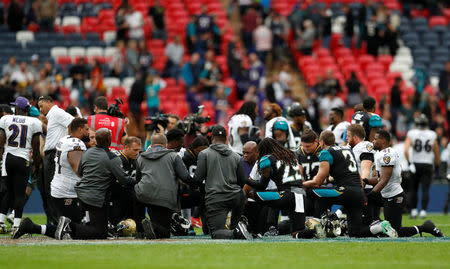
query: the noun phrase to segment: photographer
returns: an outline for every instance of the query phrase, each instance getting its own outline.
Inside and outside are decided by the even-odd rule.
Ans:
[[[165,134],[166,130],[168,126],[169,120],[168,116],[163,114],[162,114],[154,116],[148,117],[145,120],[145,129],[146,135],[144,147],[144,151],[147,150],[151,143],[152,136],[156,134]]]
[[[125,129],[127,124],[127,120],[123,118],[119,110],[118,105],[122,100],[116,100],[117,103],[108,108],[108,103],[107,98],[103,96],[100,96],[95,99],[94,104],[94,111],[95,115],[87,116],[88,124],[90,127],[96,130],[103,128],[109,129],[112,133],[111,144],[110,149],[114,149],[118,150],[122,148],[122,142],[126,137],[126,133]]]

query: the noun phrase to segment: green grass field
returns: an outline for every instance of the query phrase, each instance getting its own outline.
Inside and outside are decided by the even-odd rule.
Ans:
[[[363,239],[357,240],[345,238],[321,240],[294,240],[287,237],[275,237],[252,241],[213,241],[201,236],[196,239],[178,239],[159,241],[145,241],[123,240],[81,242],[77,241],[57,241],[40,237],[34,238],[42,240],[31,241],[27,239],[23,239],[12,241],[4,237],[0,237],[0,268],[117,268],[122,267],[127,268],[148,266],[152,268],[299,268],[304,265],[318,268],[330,267],[337,268],[381,268],[450,268],[450,237],[439,239],[432,237],[416,237],[405,239]],[[441,228],[445,235],[450,235],[450,216],[436,215],[430,215],[429,218]],[[404,216],[404,226],[422,224],[422,219],[411,220]],[[45,219],[43,215],[31,215],[32,219],[38,223],[43,223]]]

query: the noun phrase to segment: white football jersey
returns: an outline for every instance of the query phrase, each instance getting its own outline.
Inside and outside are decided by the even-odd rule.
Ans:
[[[437,134],[434,131],[426,129],[425,130],[419,129],[414,129],[407,132],[407,137],[411,139],[412,155],[410,158],[410,161],[415,163],[432,164],[434,163],[434,144],[437,138]]]
[[[370,169],[371,170],[370,175],[371,178],[372,176],[373,166],[375,165],[374,160],[375,150],[373,149],[373,145],[371,142],[367,141],[363,141],[355,145],[352,149],[353,153],[354,153],[357,164],[358,170],[361,174],[362,170],[361,168],[361,164],[363,160],[372,160],[373,164]],[[372,188],[373,186],[366,184],[365,188],[368,189]]]
[[[21,157],[28,161],[30,160],[30,153],[32,149],[32,145],[31,144],[33,135],[38,133],[42,133],[42,123],[39,119],[27,116],[13,115],[4,115],[0,120],[0,128],[4,130],[6,134],[6,145],[5,149],[11,154],[17,157]]]
[[[65,136],[56,144],[55,165],[55,172],[53,180],[51,182],[51,196],[57,198],[78,198],[74,188],[76,184],[80,179],[72,168],[68,160],[68,153],[72,151],[87,151],[85,144],[80,139],[69,136]]]
[[[329,128],[325,129],[331,131],[334,133],[335,137],[335,143],[339,146],[345,145],[344,144],[344,138],[344,134],[350,124],[350,123],[346,121],[342,121],[344,122],[341,122],[333,128],[333,126],[331,125],[327,127]]]
[[[250,128],[253,124],[251,119],[248,115],[242,114],[238,114],[233,116],[232,116],[229,122],[228,121],[229,137],[229,145],[231,149],[239,154],[243,154],[242,153],[243,144],[240,137],[238,133],[238,129],[241,128],[246,127]]]
[[[404,142],[399,142],[401,143],[396,144],[392,147],[397,153],[399,157],[400,164],[402,169],[402,171],[409,171],[409,166],[408,162],[406,158],[404,148],[405,150],[405,146]],[[409,152],[409,156],[412,156],[412,150],[413,150],[410,146]]]
[[[401,175],[401,166],[399,162],[399,157],[397,153],[393,148],[390,147],[375,153],[375,159],[376,169],[379,175],[380,175],[382,167],[389,166],[393,166],[393,171],[390,179],[386,186],[381,190],[381,194],[383,198],[390,198],[403,192],[401,185],[402,180]]]

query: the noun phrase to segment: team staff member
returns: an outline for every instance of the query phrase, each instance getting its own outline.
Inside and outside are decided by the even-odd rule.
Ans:
[[[311,124],[306,119],[306,111],[299,105],[297,105],[291,109],[288,113],[288,115],[292,118],[293,122],[290,126],[296,143],[296,146],[299,147],[301,146],[301,137],[304,131],[305,131],[312,128]]]
[[[364,237],[383,233],[391,237],[397,237],[397,232],[393,229],[388,221],[384,221],[380,223],[374,224],[369,227],[362,224],[362,213],[365,197],[363,192],[355,158],[349,147],[343,147],[335,146],[335,138],[333,132],[329,131],[323,131],[319,138],[320,146],[324,149],[320,152],[319,159],[320,163],[318,173],[312,180],[303,182],[303,188],[308,189],[312,188],[312,192],[325,202],[332,204],[343,205],[347,211],[347,217],[349,233],[349,237]],[[334,177],[334,188],[319,188],[328,176]]]
[[[201,182],[205,181],[205,193],[206,216],[212,239],[253,239],[247,229],[246,224],[240,221],[244,206],[245,195],[242,188],[245,183],[245,178],[244,171],[241,159],[237,153],[233,152],[227,144],[227,133],[223,126],[217,125],[212,128],[212,143],[209,148],[199,152],[197,168],[194,177],[196,182]],[[228,211],[232,211],[230,229],[225,228]]]
[[[6,151],[8,152],[4,161],[6,170],[6,194],[0,204],[0,230],[6,229],[5,222],[7,212],[10,206],[14,209],[14,217],[12,231],[13,236],[20,224],[26,199],[26,189],[30,173],[30,154],[33,150],[33,156],[34,166],[39,167],[41,160],[41,156],[39,152],[39,144],[40,146],[39,136],[43,131],[43,126],[42,122],[35,118],[27,116],[30,108],[29,101],[23,97],[17,97],[14,103],[16,115],[5,115],[0,120],[0,156],[3,155],[4,148],[6,142]]]
[[[142,223],[142,229],[137,224],[138,232],[143,232],[144,237],[148,239],[165,238],[170,238],[170,221],[175,211],[178,211],[178,193],[179,183],[178,178],[188,184],[192,184],[192,178],[189,174],[180,156],[174,151],[167,148],[167,138],[162,134],[156,134],[152,136],[151,147],[145,152],[140,155],[137,162],[138,168],[138,176],[139,182],[134,188],[137,200],[135,211],[135,219],[137,223]],[[147,208],[151,220],[145,218],[145,209]]]
[[[111,144],[110,149],[114,149],[118,150],[122,148],[122,142],[126,136],[125,128],[127,123],[126,119],[123,119],[107,115],[108,105],[107,97],[100,96],[95,99],[94,104],[94,111],[95,115],[87,116],[88,125],[92,128],[96,130],[103,128],[109,129],[112,133]]]
[[[134,194],[131,188],[127,188],[122,185],[115,179],[111,187],[111,197],[109,217],[111,223],[114,225],[125,219],[132,218],[133,216],[133,206],[132,208]],[[117,151],[112,151],[121,159],[121,166],[130,177],[136,178],[136,169],[137,165],[136,161],[142,148],[141,141],[138,137],[130,136],[125,139],[124,144],[124,149]]]
[[[56,168],[55,175],[51,183],[51,193],[58,212],[59,216],[64,216],[69,218],[75,222],[81,222],[83,212],[81,208],[74,188],[76,183],[80,180],[78,173],[78,169],[82,154],[86,149],[85,143],[89,138],[89,128],[87,124],[87,120],[82,118],[75,118],[69,126],[69,131],[70,135],[63,137],[58,143],[56,147],[57,148]],[[29,218],[25,218],[21,223],[17,231],[14,235],[13,239],[17,239],[26,234],[42,234],[51,237],[55,237],[56,226],[51,224],[45,225],[38,225],[34,223]]]
[[[397,231],[400,237],[409,237],[419,233],[425,232],[441,238],[443,235],[440,229],[435,226],[434,223],[429,220],[425,221],[423,225],[410,227],[402,227],[402,212],[405,205],[405,195],[401,186],[401,168],[398,155],[390,146],[389,148],[391,138],[389,133],[383,130],[380,130],[375,134],[374,147],[378,151],[375,156],[376,169],[379,177],[371,192],[366,195],[369,197],[381,193],[384,206],[384,211],[385,219],[388,220]]]
[[[63,216],[59,218],[58,226],[55,233],[55,238],[60,240],[73,238],[76,239],[105,239],[107,236],[107,226],[108,222],[107,215],[107,191],[115,177],[122,185],[133,185],[137,182],[126,174],[122,168],[120,159],[113,153],[108,150],[111,144],[111,131],[105,128],[102,128],[96,131],[96,139],[97,145],[84,153],[81,160],[79,171],[81,179],[76,185],[75,189],[78,198],[82,205],[88,212],[90,220],[89,225],[83,225],[73,222],[68,218]]]
[[[50,193],[50,185],[55,173],[55,161],[56,145],[60,140],[62,138],[68,134],[68,127],[74,118],[74,117],[53,103],[53,99],[49,96],[41,96],[38,100],[38,105],[42,114],[45,115],[48,121],[47,126],[47,131],[44,148],[43,173],[44,173],[43,178],[44,193],[40,195],[47,200],[43,203],[47,218],[47,224],[56,224],[58,221],[57,212]]]

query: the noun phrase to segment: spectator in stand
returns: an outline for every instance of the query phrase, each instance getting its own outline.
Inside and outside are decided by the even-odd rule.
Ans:
[[[3,104],[8,104],[14,101],[15,99],[15,90],[13,84],[9,79],[9,75],[7,73],[0,81],[0,103]]]
[[[127,11],[126,17],[126,21],[129,27],[128,35],[129,39],[140,40],[144,39],[144,31],[143,29],[144,23],[142,15],[138,10],[134,10],[132,6],[130,5],[129,4]]]
[[[112,57],[111,61],[109,65],[110,73],[111,71],[110,76],[115,77],[122,78],[125,76],[124,72],[125,62],[125,44],[123,40],[118,40],[116,44],[117,49],[117,53],[114,53]]]
[[[148,115],[151,116],[155,116],[159,111],[159,103],[158,92],[162,89],[166,87],[166,82],[158,77],[156,72],[150,72],[149,76],[147,76],[145,92],[146,92],[147,100]]]
[[[279,77],[277,73],[273,73],[272,79],[269,84],[268,82],[266,85],[265,91],[267,100],[271,103],[274,103],[281,104],[282,101],[284,97],[284,93],[285,89],[282,84],[279,80]]]
[[[29,26],[31,23],[31,25],[33,24],[37,25],[38,21],[37,14],[37,1],[33,1],[35,2],[32,2],[31,6],[28,10],[28,12],[25,8],[26,19],[25,17],[25,25]]]
[[[138,49],[136,40],[130,40],[128,43],[128,47],[126,51],[126,66],[127,76],[133,76],[138,72],[140,68],[139,61],[139,51]]]
[[[189,21],[186,28],[186,40],[188,52],[190,54],[194,53],[195,50],[197,46],[198,38],[197,39],[196,21],[197,19],[195,15],[191,15],[189,19]]]
[[[211,33],[213,24],[213,18],[207,12],[207,7],[204,3],[202,6],[201,13],[198,15],[196,23],[196,27],[197,35],[200,36]]]
[[[167,60],[164,71],[163,73],[165,77],[170,77],[174,78],[178,81],[181,75],[181,67],[183,59],[184,52],[184,48],[183,44],[181,44],[180,36],[176,35],[175,37],[174,35],[174,40],[168,44],[168,45],[165,49],[165,54],[167,58]]]
[[[259,61],[258,56],[254,53],[250,53],[249,58],[250,65],[249,74],[249,78],[252,85],[253,85],[259,89],[264,89],[265,85],[265,79],[266,73],[265,66]]]
[[[28,71],[27,67],[27,63],[24,61],[20,63],[20,68],[11,74],[11,81],[15,81],[20,84],[22,84],[25,86],[30,85],[33,83],[34,79],[33,75]]]
[[[207,50],[204,56],[204,69],[208,70],[212,67],[214,60],[215,62],[215,57],[214,52],[213,50]]]
[[[46,73],[44,69],[41,69],[40,72],[39,77],[34,85],[33,90],[34,96],[40,97],[39,96],[49,95],[50,90],[52,87],[51,83],[47,80]]]
[[[326,90],[326,88],[324,84],[324,79],[322,74],[318,74],[316,78],[316,83],[311,87],[310,92],[316,94],[314,95],[322,96],[325,94]]]
[[[450,60],[447,60],[445,64],[445,69],[442,71],[441,72],[439,78],[439,83],[438,87],[439,87],[440,94],[444,96],[443,100],[447,99],[450,93]]]
[[[291,68],[289,64],[290,63],[284,63],[281,70],[278,75],[279,76],[279,80],[285,90],[289,89],[292,87],[292,83]]]
[[[272,20],[270,24],[270,28],[272,32],[273,36],[273,47],[275,51],[273,52],[277,55],[283,55],[285,54],[286,42],[287,28],[285,19],[279,14],[275,12]]]
[[[126,8],[122,6],[117,9],[115,17],[115,23],[117,32],[116,33],[116,40],[127,41],[128,39],[128,34],[129,26],[126,19]]]
[[[384,38],[384,44],[388,47],[390,55],[395,56],[398,48],[399,47],[397,39],[398,39],[398,36],[396,28],[394,27],[392,23],[388,23],[386,26]]]
[[[365,32],[366,34],[364,39],[367,43],[367,53],[376,56],[378,55],[378,51],[380,44],[379,29],[375,14],[373,14],[370,18],[370,20],[366,22],[366,28]]]
[[[31,57],[31,64],[28,69],[33,76],[34,80],[38,80],[40,77],[39,59],[39,57],[37,54],[33,54]]]
[[[299,36],[298,45],[298,47],[302,53],[302,54],[306,55],[310,55],[312,54],[312,50],[315,38],[315,31],[314,26],[311,20],[308,19],[303,22],[304,29],[302,32],[298,32]]]
[[[8,75],[10,76],[13,72],[17,71],[21,70],[20,69],[16,62],[16,58],[15,56],[11,56],[9,59],[8,64],[5,64],[2,69],[2,76]]]
[[[39,24],[39,31],[53,32],[54,28],[54,22],[57,15],[58,7],[56,1],[57,0],[37,0],[36,3],[37,3],[36,14]]]
[[[272,50],[272,33],[269,27],[266,26],[263,22],[262,18],[258,17],[257,22],[258,26],[255,30],[253,34],[253,38],[255,45],[256,51],[261,62],[265,63],[266,61],[267,54]]]
[[[206,100],[210,100],[215,91],[223,77],[223,74],[219,67],[218,63],[216,61],[212,61],[210,69],[206,69],[206,63],[205,65],[205,69],[201,72],[200,77],[200,82],[202,86],[202,90],[204,97]]]
[[[86,106],[85,93],[85,82],[89,77],[89,71],[84,57],[80,57],[78,60],[77,64],[71,67],[69,71],[70,75],[72,79],[72,89],[78,90],[78,94],[79,104],[82,108]]]
[[[139,71],[143,73],[145,73],[150,69],[153,64],[153,56],[151,52],[147,49],[146,41],[144,40],[140,40],[138,45],[138,49],[139,55],[138,54]]]
[[[47,78],[51,81],[53,81],[55,80],[55,76],[58,74],[58,70],[55,68],[53,66],[51,62],[47,60],[48,61],[45,61],[43,65],[43,69],[45,70]]]
[[[103,75],[101,63],[97,60],[96,61],[95,59],[93,68],[91,74],[91,87],[93,91],[91,94],[92,95],[91,99],[93,100],[99,95],[107,96],[106,95],[106,90],[107,90],[104,84],[103,83]]]
[[[390,107],[391,120],[392,132],[394,136],[397,136],[397,128],[396,128],[398,121],[398,115],[402,107],[401,93],[402,79],[401,77],[396,77],[395,80],[394,84],[391,90],[391,94],[390,98],[391,102]]]
[[[357,104],[361,103],[363,99],[365,96],[364,88],[357,78],[356,74],[353,70],[350,75],[350,79],[346,81],[346,86],[348,90],[347,101],[347,107],[351,108],[355,106]]]
[[[135,81],[132,85],[131,88],[128,100],[129,104],[129,108],[136,125],[139,133],[144,130],[141,130],[141,127],[143,127],[143,121],[141,109],[141,104],[144,100],[145,91],[146,89],[146,76],[147,75],[139,73],[141,74],[137,74]]]
[[[241,51],[240,51],[238,47],[240,46],[238,37],[236,35],[232,35],[230,41],[227,46],[227,64],[230,75],[233,78],[237,76],[241,67],[242,57]]]
[[[324,8],[320,10],[320,20],[318,25],[319,35],[321,37],[322,41],[322,46],[326,48],[329,48],[330,43],[331,39],[332,29],[331,12],[329,11],[325,8]]]
[[[332,108],[339,107],[344,107],[344,102],[340,98],[336,96],[336,92],[333,90],[328,90],[324,98],[321,99],[319,107],[321,112],[321,115],[325,117],[328,121],[328,116]]]
[[[341,86],[339,80],[334,77],[333,69],[330,69],[326,70],[326,78],[323,82],[324,85],[327,92],[334,91],[335,93],[339,93],[342,91]],[[328,113],[327,114],[328,116]]]
[[[223,86],[219,86],[216,91],[215,96],[213,99],[213,102],[215,110],[215,122],[218,124],[224,125],[226,122],[227,116],[227,112],[229,109],[229,103],[226,96],[224,87]]]
[[[351,44],[353,39],[354,33],[354,18],[352,10],[346,4],[342,6],[342,11],[345,16],[345,21],[343,37],[343,43],[345,47],[350,48],[351,48]]]
[[[202,104],[203,102],[203,98],[201,94],[199,93],[198,88],[196,85],[191,85],[193,86],[189,87],[189,90],[186,95],[186,100],[188,104],[190,111],[190,113],[196,113],[198,109],[198,106]]]
[[[151,20],[152,38],[166,40],[166,34],[164,18],[164,13],[165,11],[163,6],[161,6],[159,0],[155,0],[153,6],[151,6],[148,12],[148,14]]]
[[[7,13],[7,23],[9,27],[10,31],[15,32],[22,30],[24,22],[25,16],[24,12],[23,7],[19,0],[12,0],[10,4],[9,5]]]
[[[260,16],[257,12],[253,7],[250,7],[245,14],[246,15],[243,15],[241,19],[242,27],[241,31],[242,33],[242,37],[244,44],[245,47],[247,51],[250,51],[254,49],[253,38],[253,33],[257,26],[258,26],[257,21]]]
[[[216,55],[221,55],[222,53],[221,49],[222,41],[222,32],[217,23],[218,19],[214,14],[213,18],[213,22],[212,31],[211,36],[212,34],[211,42],[209,43],[213,43],[208,47],[212,49],[213,49]]]
[[[197,53],[193,53],[191,56],[190,60],[185,65],[182,70],[182,76],[186,86],[189,88],[193,85],[197,85],[199,83],[200,75],[203,69],[203,65],[200,61],[200,55]]]
[[[249,70],[245,68],[245,64],[243,62],[239,62],[240,66],[235,77],[236,90],[237,94],[237,97],[240,101],[245,96],[248,90],[252,87],[256,89],[256,86],[251,85],[249,74]]]

